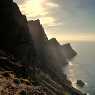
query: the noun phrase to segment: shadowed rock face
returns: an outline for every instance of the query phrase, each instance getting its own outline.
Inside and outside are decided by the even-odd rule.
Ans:
[[[46,54],[50,54],[51,56],[52,58],[53,56],[53,61],[55,62],[51,62],[55,64],[60,64],[60,68],[61,67],[67,64],[68,64],[68,63],[65,57],[62,52],[61,46],[55,38],[53,38],[49,40],[46,45],[46,52],[47,50]]]
[[[41,46],[42,48],[44,44],[45,46],[45,44],[48,40],[48,37],[47,37],[43,28],[41,24],[40,25],[40,20],[38,20],[40,19],[36,20],[32,21],[34,20],[28,21],[29,30],[31,35],[32,36],[35,47],[37,50],[41,49]]]
[[[66,59],[63,54],[61,50],[61,46],[60,45],[57,41],[57,40],[53,38],[54,39],[48,40],[48,39],[42,26],[43,25],[41,25],[39,20],[34,20],[36,21],[30,21],[28,22],[29,30],[33,39],[35,49],[36,49],[37,54],[40,61],[40,66],[42,70],[43,68],[43,70],[51,75],[55,75],[54,74],[58,76],[56,77],[60,77],[62,80],[62,76],[64,76],[64,74],[62,72],[62,67],[68,63],[66,60]]]
[[[77,52],[73,49],[69,43],[68,44],[64,44],[62,47],[62,51],[66,59],[70,60],[74,58],[77,54]]]
[[[33,42],[31,37],[29,33],[27,20],[25,16],[21,14],[21,13],[17,5],[18,4],[13,3],[13,1],[11,0],[1,0],[0,3],[0,8],[1,6],[0,11],[0,49],[1,49],[14,55],[17,60],[22,60],[25,65],[26,61],[28,63],[33,63],[31,62],[35,59],[34,57],[36,56],[34,47],[33,46]],[[29,57],[30,56],[32,57]]]
[[[46,63],[47,67],[46,65],[47,68],[52,68],[52,72],[55,73],[56,73],[57,76],[58,74],[61,79],[63,78],[64,79],[65,78],[66,80],[66,77],[61,77],[64,76],[63,71],[62,70],[65,65],[68,64],[68,63],[61,50],[61,46],[60,45],[54,37],[53,39],[49,40],[45,46],[45,57],[46,61],[47,65]]]
[[[48,39],[39,21],[40,20],[36,20],[34,21],[30,21],[28,22],[29,30],[33,39],[35,49],[36,49],[37,54],[40,61],[40,65],[39,65],[41,69],[42,70],[47,73],[57,82],[62,83],[64,81],[68,84],[70,85],[68,80],[67,79],[66,74],[65,76],[62,70],[64,66],[64,65],[68,64],[67,60],[63,53],[63,50],[61,46],[55,38],[51,39],[52,40],[48,40]]]

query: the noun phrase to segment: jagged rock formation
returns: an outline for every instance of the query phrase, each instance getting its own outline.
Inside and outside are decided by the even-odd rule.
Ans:
[[[21,13],[18,7],[15,3],[12,2],[12,0],[1,0],[0,3],[0,8],[1,6],[0,11],[0,49],[4,50],[5,51],[14,55],[17,60],[19,60],[24,61],[21,63],[27,62],[25,61],[29,61],[26,63],[32,63],[33,59],[36,59],[32,57],[36,56],[35,55],[35,52],[33,51],[35,51],[33,46],[33,42],[29,33],[28,29],[27,20],[25,16],[21,14]],[[31,58],[27,57],[31,55]],[[31,47],[31,51],[30,49]]]
[[[62,72],[62,67],[67,64],[68,64],[67,59],[69,59],[69,60],[75,56],[76,55],[69,55],[69,53],[67,57],[66,53],[67,55],[68,51],[66,48],[67,53],[66,51],[64,54],[63,50],[65,46],[61,46],[57,41],[55,38],[54,38],[50,40],[48,40],[48,39],[41,24],[40,24],[39,20],[34,20],[36,21],[31,20],[33,21],[29,21],[28,24],[30,32],[34,42],[34,46],[37,52],[38,58],[39,58],[41,63],[40,64],[41,71],[42,71],[44,75],[44,79],[45,79],[45,75],[49,76],[48,75],[52,78],[50,79],[51,78],[46,79],[49,81],[47,84],[47,81],[42,79],[42,75],[41,77],[42,74],[39,74],[36,76],[40,75],[39,78],[41,85],[45,85],[47,87],[48,85],[48,89],[53,87],[51,86],[50,85],[57,83],[57,85],[56,86],[61,84],[62,87],[65,87],[65,89],[63,89],[63,91],[67,89],[67,91],[68,93],[70,89],[70,93],[77,94],[75,95],[80,95],[82,94],[78,91],[77,93],[76,90],[71,86],[71,82],[67,79],[67,76],[63,73]],[[64,92],[59,91],[60,93],[55,92],[58,94],[55,94],[53,91],[54,95],[63,95],[61,94]],[[74,52],[75,51],[70,48],[72,47],[69,47],[70,51],[69,49],[70,52]],[[53,82],[52,80],[53,78]],[[50,84],[48,83],[50,82]]]
[[[68,64],[68,63],[63,53],[62,52],[61,46],[60,45],[56,39],[54,38],[53,38],[49,40],[45,46],[45,50],[46,50],[45,54],[46,54],[50,57],[50,56],[53,57],[52,59],[51,58],[49,58],[47,60],[48,61],[50,60],[49,59],[51,59],[51,62],[52,60],[51,64],[53,63],[57,65],[58,63],[60,66],[61,67],[67,64]],[[50,62],[47,62],[49,63],[50,63]],[[49,55],[49,53],[50,53],[50,54]],[[54,59],[55,59],[55,60],[54,61]]]
[[[64,44],[62,47],[62,50],[64,54],[64,55],[66,58],[66,59],[70,60],[74,58],[77,54],[75,50],[71,47],[70,43],[66,43],[68,44]]]
[[[11,0],[1,0],[0,3],[0,13],[1,11],[0,18],[0,71],[11,71],[19,78],[26,78],[31,81],[31,82],[33,85],[42,86],[42,90],[43,88],[46,93],[37,93],[36,95],[65,95],[67,93],[73,95],[83,95],[81,92],[72,87],[71,83],[67,78],[67,76],[62,73],[62,66],[63,66],[68,63],[66,57],[62,51],[62,48],[58,42],[54,39],[48,40],[48,39],[41,24],[40,24],[39,20],[27,22],[25,15],[22,15],[16,3],[12,3],[14,2]],[[4,93],[0,95],[4,95],[6,93],[5,95],[11,95],[5,91]],[[34,95],[36,94],[31,92],[32,90],[33,89],[29,89],[31,90],[29,95]],[[26,94],[25,90],[21,93],[19,94],[23,95]],[[20,83],[19,81],[15,80],[16,83]],[[8,77],[8,73],[6,76],[6,73],[4,77]],[[27,88],[26,85],[24,85],[25,89]],[[18,94],[11,94],[14,95],[20,95]],[[1,87],[3,85],[1,84],[0,84]],[[5,80],[8,82],[10,81]],[[41,88],[40,91],[38,92],[41,92]],[[12,80],[11,83],[13,83]],[[11,86],[12,85],[8,86],[11,87]],[[8,87],[5,88],[8,89]],[[7,87],[6,83],[5,84]]]
[[[50,74],[53,78],[54,74],[56,76],[55,80],[58,81],[60,79],[62,81],[67,80],[67,78],[62,72],[63,67],[62,69],[62,67],[67,64],[68,64],[67,60],[74,57],[75,55],[74,56],[73,51],[75,54],[74,50],[71,49],[71,47],[69,47],[70,55],[67,49],[69,48],[65,48],[66,46],[64,45],[63,47],[59,44],[55,38],[54,38],[50,40],[48,40],[48,39],[41,24],[40,25],[40,21],[38,20],[32,21],[34,20],[30,21],[29,20],[28,24],[31,35],[33,39],[34,44],[34,48],[35,47],[38,54],[37,54],[40,60],[40,65],[42,69],[45,69],[43,70],[47,73],[51,73]],[[59,79],[56,78],[58,77]],[[65,49],[65,53],[64,51]],[[72,55],[71,53],[72,51]]]
[[[67,80],[66,74],[65,76],[62,72],[62,67],[69,62],[66,61],[66,59],[63,54],[61,50],[60,51],[61,47],[59,43],[58,43],[56,39],[52,38],[54,39],[48,40],[48,39],[41,24],[40,24],[39,20],[34,20],[36,21],[29,21],[28,23],[30,32],[33,39],[35,49],[36,49],[37,54],[40,61],[40,68],[45,72],[49,74],[50,74],[51,77],[55,78],[56,82],[57,81],[61,80],[62,83],[64,80]],[[67,83],[69,83],[68,81]],[[55,76],[57,77],[54,77]]]
[[[28,22],[29,30],[31,34],[35,47],[39,52],[40,50],[43,46],[48,40],[48,39],[41,24],[40,25],[40,20],[39,19],[34,21],[33,20],[29,21]]]
[[[34,45],[35,48],[40,61],[40,64],[41,68],[46,69],[44,70],[48,72],[48,68],[50,70],[51,67],[52,69],[51,71],[56,73],[59,72],[61,73],[62,71],[62,69],[60,69],[63,65],[67,64],[66,58],[64,56],[61,52],[60,50],[61,48],[59,44],[56,40],[57,39],[48,40],[48,39],[41,24],[40,25],[40,21],[38,20],[34,20],[36,21],[29,21],[28,23],[30,32],[33,39]],[[57,75],[59,75],[58,73]]]
[[[32,21],[28,21],[28,25],[31,36],[32,37],[34,46],[36,51],[37,57],[39,60],[40,66],[42,67],[45,62],[45,61],[44,58],[45,60],[44,56],[45,52],[44,54],[44,47],[45,45],[48,40],[48,39],[41,24],[40,25],[40,21],[38,20],[34,20],[36,21],[30,20]]]

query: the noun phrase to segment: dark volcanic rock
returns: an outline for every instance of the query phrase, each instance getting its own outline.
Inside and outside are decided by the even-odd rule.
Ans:
[[[61,51],[61,47],[59,43],[58,43],[56,39],[52,38],[54,39],[48,40],[48,39],[41,24],[40,24],[39,20],[35,20],[37,21],[30,21],[28,22],[29,28],[32,38],[33,38],[34,46],[36,49],[37,54],[40,61],[39,67],[45,72],[49,74],[54,80],[54,77],[56,81],[61,80],[61,82],[67,78],[62,72],[62,67],[68,63],[66,60],[66,59]]]
[[[84,87],[85,83],[81,80],[77,80],[77,83],[76,84],[81,87]]]
[[[1,6],[0,11],[0,49],[1,49],[9,53],[14,55],[16,59],[21,61],[23,62],[20,62],[25,64],[27,61],[27,64],[33,63],[34,59],[35,59],[34,57],[36,56],[35,51],[33,44],[33,42],[28,29],[28,25],[26,17],[23,15],[21,13],[17,5],[18,4],[13,3],[13,1],[11,0],[1,0],[0,3],[0,8]]]
[[[69,44],[64,44],[62,47],[62,51],[64,55],[66,58],[66,59],[71,60],[72,59],[77,55],[76,51],[72,48],[70,44],[68,43]]]
[[[47,37],[43,28],[42,25],[41,25],[39,20],[34,20],[36,21],[30,20],[32,21],[28,21],[29,30],[32,38],[33,42],[36,52],[40,65],[40,67],[43,67],[44,68],[43,64],[44,66],[46,62],[45,59],[45,54],[44,49],[45,45],[48,41],[48,37]]]
[[[46,52],[45,52],[47,55],[53,57],[52,60],[49,61],[53,61],[51,62],[57,65],[58,63],[61,67],[67,64],[68,64],[68,63],[65,57],[62,52],[61,47],[61,46],[55,38],[51,38],[53,39],[50,39],[47,43],[45,47],[46,47]],[[48,57],[47,62],[49,59]],[[48,54],[49,54],[50,55],[48,55]]]
[[[34,20],[28,21],[29,30],[33,39],[34,44],[36,49],[38,50],[42,48],[43,48],[43,46],[48,40],[48,39],[42,26],[40,23],[40,22],[39,18],[38,20],[36,20],[32,21]]]
[[[81,92],[77,92],[73,87],[72,89],[71,83],[67,78],[67,76],[63,73],[62,68],[63,70],[64,65],[68,64],[67,59],[63,52],[63,47],[59,44],[55,38],[54,38],[50,40],[48,40],[48,39],[41,24],[40,24],[39,20],[35,20],[37,21],[29,21],[28,24],[31,35],[33,39],[35,49],[36,49],[37,54],[38,58],[40,61],[39,68],[40,66],[41,71],[47,75],[48,74],[53,80],[54,81],[59,84],[62,84],[60,85],[64,87],[62,88],[66,87],[64,88],[68,90],[72,93],[76,95],[76,94],[76,93],[80,93]],[[53,89],[52,88],[52,85],[50,88],[51,82],[50,85],[48,81],[48,83],[43,79],[44,80],[39,82],[41,83],[49,88]],[[56,95],[62,95],[62,91],[61,93],[60,91],[61,94],[53,94]],[[41,74],[38,74],[36,75],[41,77]],[[41,79],[39,78],[37,79],[42,80],[42,77]],[[77,95],[81,95],[82,94],[77,94]],[[53,92],[51,91],[50,91],[51,93]],[[70,54],[69,56],[71,56]]]
[[[65,76],[62,69],[64,68],[62,67],[68,63],[66,60],[66,59],[62,53],[60,45],[54,37],[53,39],[49,40],[45,46],[45,53],[46,67],[47,68],[49,69],[51,73],[49,74],[54,78],[53,76],[56,76],[55,79],[59,78],[61,81],[66,80],[67,77]]]

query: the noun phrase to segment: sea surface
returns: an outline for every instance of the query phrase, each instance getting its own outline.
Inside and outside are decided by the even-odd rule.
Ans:
[[[81,90],[81,91],[89,93],[87,94],[90,95],[95,95],[95,42],[80,42],[76,43],[71,43],[72,47],[76,50],[78,54],[72,61],[73,62],[69,62],[69,64],[66,68],[66,72],[68,76],[68,77],[72,82],[74,87],[76,87],[76,88]],[[85,86],[82,88],[77,86],[76,83],[77,80],[83,80],[81,81],[85,82]]]

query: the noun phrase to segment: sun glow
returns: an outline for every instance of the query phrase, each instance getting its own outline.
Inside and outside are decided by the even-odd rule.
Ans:
[[[28,20],[36,19],[40,19],[40,22],[46,27],[51,26],[55,26],[56,24],[56,19],[52,16],[50,14],[50,8],[56,8],[59,6],[55,3],[51,2],[48,0],[27,0],[25,1],[21,4],[19,4],[20,9],[23,14],[25,14]]]
[[[57,33],[59,32],[55,33],[51,32],[46,32],[49,34],[46,34],[50,37],[48,38],[51,39],[53,35],[60,43],[64,44],[62,43],[67,42],[65,43],[70,42],[95,42],[95,34],[93,33],[94,34],[87,33],[89,34],[85,33],[87,34],[79,33],[75,34],[77,33],[70,34],[72,33],[66,33],[68,34],[64,33]]]
[[[28,0],[23,3],[24,4],[19,5],[20,8],[23,14],[25,14],[27,16],[27,20],[28,19],[32,19],[38,16],[43,16],[47,14],[47,12],[45,8],[44,9],[44,5],[46,1],[47,0]],[[31,18],[31,17],[32,17],[33,18]]]
[[[60,16],[58,18],[56,13],[56,16],[51,13],[55,12],[60,8],[61,8],[59,4],[54,2],[53,0],[21,0],[21,1],[19,0],[13,0],[19,3],[18,4],[23,15],[24,14],[25,14],[27,18],[27,20],[41,19],[40,20],[41,24],[45,27],[46,31],[45,31],[49,38],[55,37],[60,43],[67,42],[86,42],[90,41],[93,42],[91,41],[95,42],[95,33],[89,33],[91,32],[87,33],[89,32],[86,33],[86,31],[83,35],[82,30],[79,34],[79,32],[77,32],[76,26],[75,25],[74,34],[72,31],[73,28],[71,29],[70,30],[68,25],[66,26],[65,27],[66,23],[64,19],[64,22],[59,20]],[[72,24],[74,23],[72,22],[70,26],[74,26]],[[60,10],[62,11],[65,13],[66,10],[63,11],[64,10]],[[78,31],[81,30],[80,28]],[[68,23],[68,18],[67,21]],[[20,2],[22,1],[22,3]],[[61,30],[60,28],[61,26]]]

